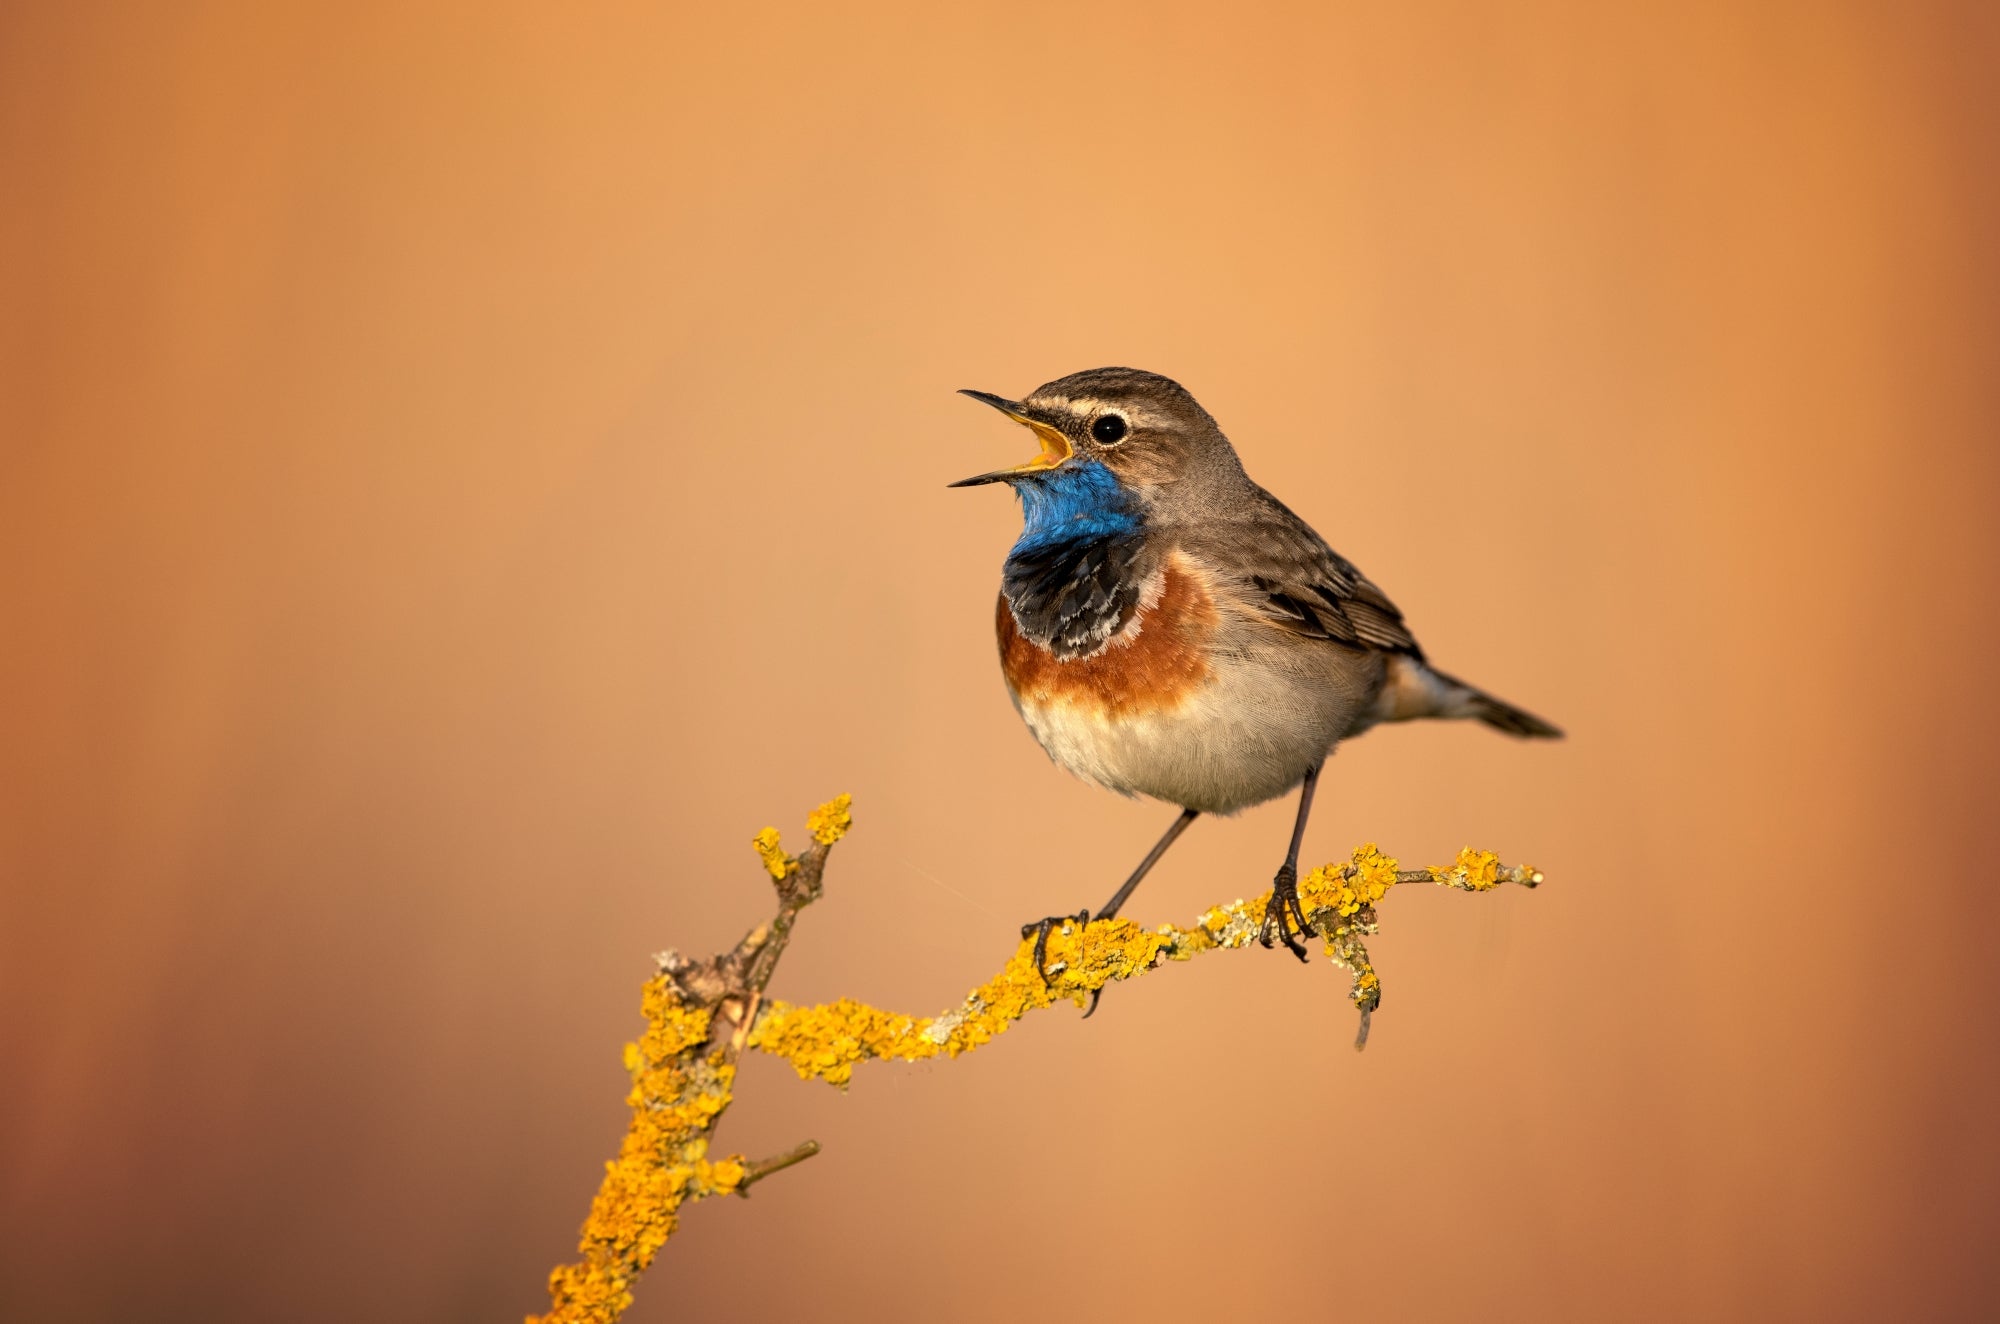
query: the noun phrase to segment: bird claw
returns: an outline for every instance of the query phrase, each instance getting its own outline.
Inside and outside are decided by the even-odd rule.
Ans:
[[[1089,924],[1089,914],[1088,910],[1081,910],[1073,915],[1057,915],[1030,922],[1021,927],[1021,937],[1024,941],[1032,934],[1036,937],[1033,953],[1033,964],[1045,987],[1049,984],[1050,973],[1046,965],[1047,945],[1051,930],[1060,925],[1074,922],[1081,926]]]
[[[1276,938],[1302,962],[1309,960],[1306,949],[1300,938],[1313,931],[1305,915],[1298,895],[1296,868],[1289,863],[1281,867],[1274,879],[1272,895],[1259,930],[1258,943],[1269,950]]]

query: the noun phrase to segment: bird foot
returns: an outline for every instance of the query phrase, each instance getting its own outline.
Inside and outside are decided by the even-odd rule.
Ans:
[[[1081,910],[1073,915],[1057,915],[1030,922],[1020,927],[1023,941],[1032,934],[1036,937],[1033,953],[1033,964],[1045,987],[1049,984],[1050,972],[1046,964],[1047,946],[1050,933],[1054,928],[1073,922],[1083,927],[1088,924],[1090,917],[1088,910]]]
[[[1297,875],[1295,866],[1287,862],[1274,877],[1273,890],[1258,936],[1259,944],[1269,950],[1276,938],[1303,963],[1309,959],[1301,938],[1312,930],[1303,912],[1297,889]]]

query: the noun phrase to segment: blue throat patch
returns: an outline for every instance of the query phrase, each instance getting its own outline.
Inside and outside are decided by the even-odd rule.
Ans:
[[[1023,506],[1024,527],[1003,568],[1003,591],[1023,635],[1062,659],[1093,652],[1128,619],[1139,597],[1136,568],[1145,535],[1137,502],[1104,464],[1086,460],[1026,475],[1010,481]]]
[[[1022,504],[1024,526],[1013,552],[1053,541],[1091,540],[1135,532],[1141,524],[1135,500],[1106,466],[1091,459],[1020,477],[1010,483]]]

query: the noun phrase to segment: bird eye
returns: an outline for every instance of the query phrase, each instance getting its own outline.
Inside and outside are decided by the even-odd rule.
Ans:
[[[1091,433],[1094,439],[1102,444],[1109,445],[1118,444],[1127,434],[1127,425],[1123,418],[1115,414],[1108,413],[1097,418],[1091,426]]]

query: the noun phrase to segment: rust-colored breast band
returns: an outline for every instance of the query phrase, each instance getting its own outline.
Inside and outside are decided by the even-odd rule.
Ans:
[[[1176,557],[1168,560],[1157,601],[1137,614],[1135,624],[1093,656],[1062,661],[1021,634],[1004,595],[999,598],[996,623],[1002,667],[1008,685],[1021,703],[1035,706],[1066,705],[1110,719],[1171,709],[1179,706],[1209,678],[1210,643],[1219,621],[1213,599],[1199,576]]]

